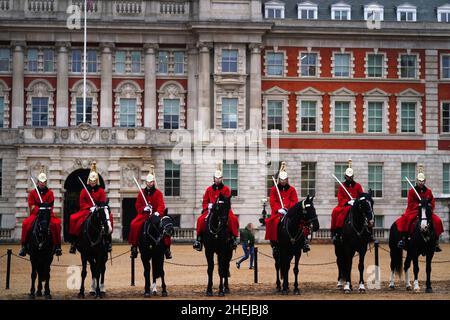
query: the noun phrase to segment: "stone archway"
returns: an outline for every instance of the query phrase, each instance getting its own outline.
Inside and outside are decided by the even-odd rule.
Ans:
[[[79,176],[86,185],[86,183],[91,169],[77,169],[70,174],[66,179],[64,185],[65,192],[63,202],[63,229],[64,241],[69,241],[68,235],[69,227],[70,215],[79,211],[79,198],[81,191],[83,187],[78,178]],[[99,173],[100,186],[105,189],[105,184],[103,179]]]

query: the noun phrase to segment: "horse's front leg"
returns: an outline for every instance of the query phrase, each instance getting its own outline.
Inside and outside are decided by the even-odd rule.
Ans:
[[[85,296],[85,284],[84,286],[86,276],[87,274],[87,260],[84,254],[81,254],[82,263],[81,282],[80,291],[78,295],[79,298],[84,298]]]
[[[38,284],[37,289],[36,296],[41,297],[42,295],[42,291],[43,287],[42,283],[44,279],[42,279],[43,274],[42,266],[41,266],[38,271],[37,274],[37,280]]]
[[[420,288],[418,279],[419,267],[419,258],[418,254],[416,254],[413,259],[413,263],[414,281],[414,291],[419,292]]]
[[[275,263],[276,277],[276,288],[277,292],[280,292],[281,290],[280,271],[280,267],[279,254],[273,256],[274,258]]]
[[[164,276],[164,272],[162,272],[161,277],[161,283],[162,295],[163,297],[167,297],[168,295],[166,288],[166,285]]]
[[[295,262],[293,272],[294,270],[294,275],[295,279],[294,284],[294,293],[295,295],[299,295],[300,293],[300,291],[298,287],[298,282],[299,266],[299,262],[301,255],[301,249],[296,253],[295,258]]]
[[[343,254],[345,255],[344,262],[344,273],[346,281],[344,288],[344,292],[346,293],[350,293],[352,289],[351,280],[351,275],[353,258],[355,251],[349,249],[345,250],[344,248],[345,253]]]
[[[359,262],[358,266],[360,278],[359,281],[359,289],[358,289],[360,293],[365,293],[366,291],[364,283],[364,261],[366,252],[365,250],[361,250],[359,253]]]
[[[207,261],[208,266],[207,270],[208,278],[208,282],[206,294],[208,296],[212,296],[213,275],[214,267],[214,252],[206,249],[205,247],[205,254]]]
[[[411,255],[408,250],[405,260],[404,264],[405,282],[406,290],[410,291],[412,287],[410,282],[409,271],[411,263]]]
[[[288,277],[289,279],[290,260],[291,260],[289,256],[288,257],[288,252],[280,252],[280,267],[283,280],[283,282],[281,294],[283,295],[287,295],[289,291],[289,282]]]
[[[44,290],[45,288],[44,295],[46,299],[52,299],[51,293],[50,292],[50,288],[49,284],[50,280],[50,261],[45,267],[45,285]]]
[[[432,265],[432,261],[434,254],[434,252],[433,252],[426,254],[426,293],[433,293],[433,290],[431,284],[431,277]]]
[[[149,255],[141,250],[140,249],[141,256],[141,260],[143,265],[144,271],[145,286],[144,287],[144,297],[151,297],[150,286],[150,271],[151,267],[150,262],[150,258],[146,255]]]
[[[35,294],[36,290],[35,287],[35,283],[37,275],[37,272],[35,264],[32,261],[31,283],[31,287],[29,297],[30,299],[34,299],[35,298]]]
[[[337,288],[338,289],[343,289],[343,279],[344,275],[343,271],[342,252],[338,246],[338,244],[335,244],[334,247],[335,248],[336,264],[338,269]]]
[[[104,298],[106,296],[106,292],[104,284],[104,280],[106,271],[106,263],[107,259],[104,259],[100,265],[99,280],[99,284],[100,298]]]

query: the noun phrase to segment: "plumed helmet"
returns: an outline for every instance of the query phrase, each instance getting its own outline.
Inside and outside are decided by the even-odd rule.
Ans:
[[[352,161],[350,158],[348,161],[348,167],[345,171],[345,175],[349,177],[353,177],[354,173],[353,169],[352,168]]]
[[[424,173],[424,167],[421,163],[418,168],[418,172],[417,179],[419,181],[425,181],[426,179],[426,177]]]
[[[93,161],[91,165],[91,170],[88,179],[88,184],[89,182],[90,181],[97,181],[98,186],[100,184],[96,166],[96,161]]]
[[[155,172],[154,167],[152,164],[150,167],[149,173],[146,178],[146,182],[150,182],[155,181],[156,184],[155,177]]]
[[[284,162],[282,162],[280,168],[278,176],[279,179],[284,180],[288,178],[288,174],[286,170],[286,163]]]
[[[44,166],[41,166],[40,172],[38,176],[38,181],[43,183],[47,181],[47,177],[45,173]]]
[[[214,174],[214,178],[221,178],[223,177],[222,168],[222,163],[218,163],[217,166],[216,170]]]

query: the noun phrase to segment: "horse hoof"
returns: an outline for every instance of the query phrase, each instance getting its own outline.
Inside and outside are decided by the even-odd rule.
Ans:
[[[105,298],[106,294],[105,292],[100,292],[99,297],[101,298]]]
[[[89,295],[93,297],[97,295],[96,294],[94,291],[90,291],[92,292],[89,292]]]
[[[300,295],[300,290],[298,289],[294,289],[294,294],[296,295]]]
[[[276,287],[276,291],[279,292],[281,291],[281,287]]]
[[[144,295],[145,298],[151,298],[151,293],[149,292],[145,292]]]
[[[359,293],[366,293],[366,290],[364,289],[359,289]]]
[[[163,291],[162,293],[162,297],[167,297],[168,295],[167,291]]]
[[[229,288],[225,288],[224,291],[225,294],[229,294],[230,293],[230,289]]]
[[[152,291],[153,296],[157,296],[157,291],[155,290],[156,291]]]
[[[79,293],[78,296],[78,298],[83,299],[85,298],[85,294],[83,293]]]
[[[213,295],[212,291],[207,291],[206,294],[206,296],[210,296],[209,297],[213,296]]]
[[[37,291],[36,294],[37,297],[42,297],[42,292],[41,291]]]
[[[389,290],[393,291],[394,289],[395,291],[395,286],[393,285],[389,285]]]
[[[218,296],[223,297],[225,296],[225,293],[223,291],[219,291]]]
[[[35,294],[30,293],[28,296],[28,299],[33,300],[35,299]]]
[[[52,295],[50,294],[45,294],[45,296],[44,296],[46,300],[51,300],[52,299]]]
[[[430,287],[431,288],[426,288],[425,292],[428,293],[433,293],[433,289]]]
[[[412,290],[412,286],[407,286],[406,289],[407,291],[411,291]]]
[[[281,295],[288,295],[288,290],[282,290],[281,293]]]

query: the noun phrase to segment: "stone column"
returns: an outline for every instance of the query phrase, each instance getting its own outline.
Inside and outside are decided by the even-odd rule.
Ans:
[[[157,129],[157,112],[156,89],[156,52],[158,45],[156,44],[148,43],[144,45],[145,54],[144,69],[145,77],[144,100],[144,108],[143,112],[144,120],[144,127],[153,129]]]
[[[56,127],[69,127],[69,109],[70,111],[69,103],[68,72],[69,60],[68,51],[70,47],[70,42],[56,42],[57,54],[57,86],[56,109]]]
[[[250,118],[249,125],[249,129],[256,130],[261,129],[262,125],[262,113],[261,90],[261,44],[250,44],[249,49],[251,50],[250,63],[250,110],[249,114]]]
[[[211,75],[210,66],[210,52],[211,44],[203,43],[199,43],[199,66],[198,89],[198,120],[201,124],[203,130],[209,130],[211,127],[210,112],[211,106],[210,73]]]
[[[188,85],[187,118],[187,130],[194,130],[194,124],[197,119],[198,109],[198,49],[194,47],[190,47],[188,50],[188,58],[187,62],[188,66]]]
[[[18,42],[12,41],[13,60],[12,69],[13,69],[12,90],[12,101],[11,108],[12,120],[11,127],[16,128],[24,125],[24,117],[25,113],[24,100],[24,49],[27,43],[16,41]]]
[[[113,109],[112,100],[113,102],[112,83],[112,50],[114,47],[113,43],[100,43],[101,53],[101,77],[100,108],[100,127],[112,127],[113,123],[112,111]]]

